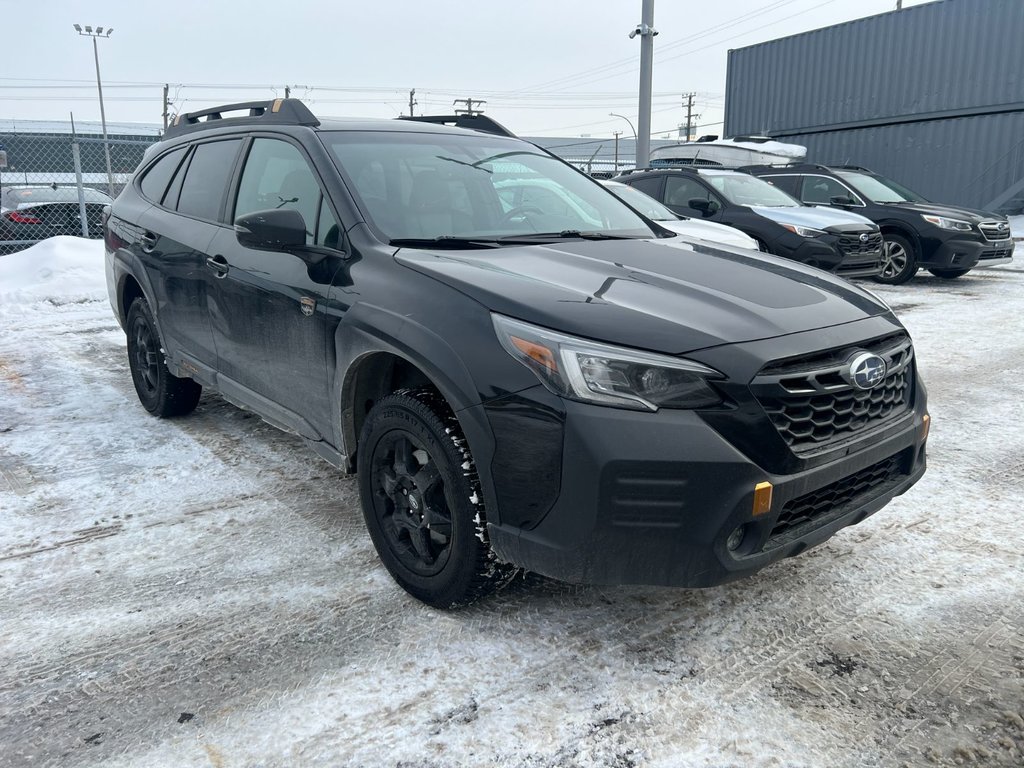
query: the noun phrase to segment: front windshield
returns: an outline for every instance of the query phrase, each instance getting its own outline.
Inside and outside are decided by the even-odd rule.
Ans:
[[[640,190],[624,184],[613,183],[606,185],[614,194],[650,219],[656,221],[677,221],[681,218],[661,203]]]
[[[740,173],[720,174],[701,174],[703,178],[717,191],[732,204],[746,206],[785,207],[801,207],[801,203],[780,189],[760,178]]]
[[[861,194],[875,203],[916,202],[928,202],[926,199],[889,179],[857,172],[847,171],[836,171],[837,175],[844,179]]]
[[[594,233],[598,236],[631,237],[653,237],[653,233],[640,217],[592,180],[535,147],[518,140],[483,134],[451,134],[420,132],[331,132],[320,133],[373,225],[391,240],[451,238],[485,240],[548,233]]]

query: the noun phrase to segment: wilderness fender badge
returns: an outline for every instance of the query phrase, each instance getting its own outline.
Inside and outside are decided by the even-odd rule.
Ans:
[[[304,316],[312,316],[316,306],[316,300],[309,297],[300,297],[300,308]]]
[[[880,356],[871,353],[866,352],[856,355],[843,373],[848,382],[858,389],[867,390],[874,388],[884,380],[886,373],[886,363]]]

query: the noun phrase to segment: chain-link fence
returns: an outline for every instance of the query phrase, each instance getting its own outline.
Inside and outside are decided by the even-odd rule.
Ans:
[[[49,237],[64,235],[98,238],[102,236],[101,223],[103,209],[120,192],[141,160],[147,147],[159,139],[155,136],[109,136],[107,140],[96,136],[77,136],[65,133],[27,132],[0,132],[0,254],[21,250]]]

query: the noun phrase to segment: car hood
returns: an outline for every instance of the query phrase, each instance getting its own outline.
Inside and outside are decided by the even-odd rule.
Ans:
[[[671,238],[663,240],[569,241],[548,245],[511,246],[495,249],[465,251],[398,249],[396,261],[457,289],[493,311],[567,333],[616,344],[672,354],[678,354],[722,344],[750,341],[848,323],[889,312],[887,308],[870,294],[829,273],[755,251],[726,250],[700,242]]]
[[[741,231],[732,227],[711,222],[707,222],[690,219],[682,220],[658,220],[658,225],[689,238],[696,238],[735,247],[757,249],[757,244],[753,239]]]
[[[931,203],[900,202],[883,204],[888,208],[898,208],[902,210],[911,211],[926,215],[934,215],[976,223],[983,221],[1008,221],[1005,216],[984,211]]]
[[[771,207],[759,206],[750,206],[751,211],[778,223],[832,231],[874,231],[878,228],[872,221],[858,214],[838,209],[815,206]]]

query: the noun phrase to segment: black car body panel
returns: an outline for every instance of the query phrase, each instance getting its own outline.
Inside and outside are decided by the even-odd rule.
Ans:
[[[113,208],[106,225],[107,277],[111,303],[123,327],[133,298],[148,301],[173,375],[193,378],[274,424],[299,434],[324,458],[352,470],[363,426],[377,401],[393,392],[428,386],[448,403],[465,437],[480,479],[490,544],[497,558],[567,581],[705,586],[735,578],[824,540],[841,527],[860,521],[913,484],[925,469],[926,399],[907,334],[888,308],[872,295],[835,276],[774,256],[667,238],[655,227],[644,237],[597,240],[569,232],[533,236],[537,244],[439,242],[421,247],[392,244],[370,212],[381,205],[357,194],[370,184],[328,151],[324,130],[341,142],[350,128],[365,137],[474,136],[460,129],[412,122],[290,123],[282,116],[263,124],[257,117],[180,130],[152,150]],[[718,402],[695,408],[628,409],[555,393],[498,341],[495,317],[507,318],[626,354],[655,355],[712,373],[707,384]],[[307,245],[274,250],[244,246],[228,212],[238,210],[257,142],[270,139],[310,168],[320,207],[306,209]],[[242,139],[204,216],[175,211],[197,145],[229,136]],[[901,369],[885,412],[870,412],[874,400],[830,372],[849,369],[852,356],[897,345]],[[778,382],[832,375],[815,408],[819,415],[806,435],[801,390],[783,394],[781,407],[766,395]],[[258,192],[271,208],[303,203],[280,186]],[[759,482],[776,488],[770,508],[755,515],[750,502]],[[451,172],[489,183],[491,179],[463,160]],[[383,174],[373,188],[381,195],[402,187]],[[621,203],[607,190],[582,190]],[[817,499],[835,490],[835,506]],[[860,421],[841,415],[848,406]]]
[[[636,240],[604,243],[572,242],[555,245],[506,248],[499,251],[439,252],[403,250],[397,254],[398,261],[435,276],[497,312],[582,336],[677,355],[699,348],[746,341],[846,323],[888,312],[872,296],[841,280],[766,254],[709,248],[698,251],[691,244]]]

